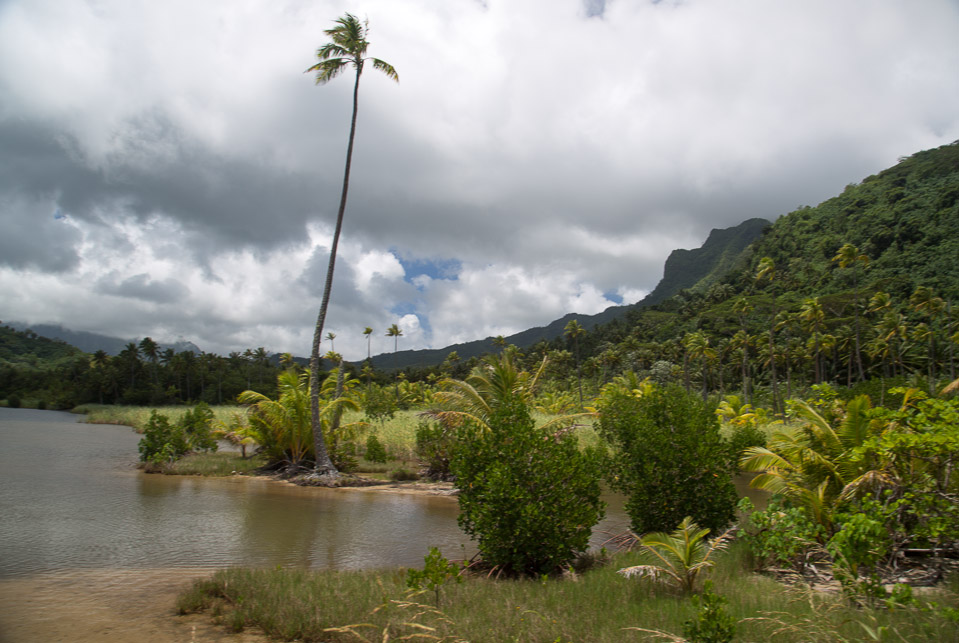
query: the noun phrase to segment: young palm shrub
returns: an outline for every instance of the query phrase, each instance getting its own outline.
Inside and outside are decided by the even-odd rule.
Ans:
[[[541,377],[545,370],[548,361],[545,357],[535,373],[523,371],[517,363],[515,351],[506,348],[500,356],[488,356],[465,380],[445,379],[439,383],[440,391],[432,396],[438,408],[425,412],[424,416],[437,420],[448,426],[457,427],[467,421],[486,431],[490,430],[489,421],[501,405],[518,398],[530,408],[534,408],[536,391]],[[554,417],[539,428],[545,431],[568,428],[580,419],[594,416],[591,412]]]
[[[794,506],[801,507],[813,521],[821,525],[828,535],[834,531],[834,515],[841,503],[864,489],[874,490],[889,482],[887,475],[878,464],[857,455],[859,448],[883,426],[870,423],[871,402],[867,396],[859,396],[850,401],[839,412],[838,422],[834,425],[807,401],[792,401],[793,415],[804,423],[798,428],[784,428],[771,436],[767,447],[750,447],[744,451],[740,464],[743,470],[760,473],[750,481],[750,486],[781,495],[789,500]]]
[[[218,420],[214,421],[213,435],[218,439],[226,440],[234,446],[240,447],[241,451],[241,455],[243,459],[247,459],[247,447],[251,447],[258,444],[255,433],[251,428],[244,415],[236,412],[231,414],[228,420]]]
[[[309,375],[288,370],[278,376],[279,397],[275,400],[254,391],[244,391],[238,397],[240,403],[250,405],[250,423],[251,433],[273,462],[287,462],[293,468],[303,466],[304,461],[313,459],[315,455],[311,421],[310,400],[308,385]],[[338,397],[331,400],[325,400],[320,415],[324,431],[329,431],[334,419],[338,417],[343,409],[358,410],[357,404],[347,397]],[[338,430],[349,431],[353,429],[353,425],[342,425]]]
[[[654,581],[672,585],[686,594],[692,593],[701,574],[715,565],[712,554],[725,550],[732,537],[733,530],[728,530],[711,541],[705,540],[710,530],[698,526],[690,517],[686,517],[673,533],[654,532],[643,536],[640,541],[641,548],[659,562],[622,568],[617,572],[626,577],[647,577]]]

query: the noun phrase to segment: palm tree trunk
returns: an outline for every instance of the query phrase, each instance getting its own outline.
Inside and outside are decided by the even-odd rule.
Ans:
[[[318,474],[337,475],[338,472],[328,453],[319,415],[319,396],[320,344],[331,292],[338,243],[342,228],[349,187],[349,182],[358,108],[358,89],[360,78],[360,69],[357,70],[353,94],[353,108],[341,197],[337,217],[326,278],[311,351],[309,389],[310,387],[311,423],[316,461],[315,469]]]

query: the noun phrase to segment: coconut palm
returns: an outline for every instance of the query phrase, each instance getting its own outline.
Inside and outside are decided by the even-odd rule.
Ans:
[[[774,412],[779,410],[779,395],[774,343],[775,343],[775,320],[777,315],[776,288],[776,265],[769,256],[762,258],[758,265],[755,278],[758,283],[766,280],[770,282],[773,306],[770,318],[773,322],[770,326],[768,334],[768,347],[770,370],[770,379],[772,390],[772,404]]]
[[[382,60],[365,56],[368,46],[368,23],[348,13],[334,21],[336,26],[323,32],[332,40],[316,50],[318,62],[305,71],[315,73],[316,85],[323,85],[337,77],[349,67],[355,70],[351,124],[348,142],[343,183],[324,288],[313,340],[310,364],[310,385],[311,427],[316,455],[316,472],[320,474],[337,475],[337,471],[328,453],[320,420],[319,390],[320,386],[320,344],[331,292],[336,255],[348,196],[349,181],[357,118],[359,81],[365,64],[368,60],[374,69],[382,72],[398,83],[398,74],[391,65]]]
[[[745,297],[741,297],[733,303],[732,310],[736,315],[740,325],[740,330],[734,338],[734,345],[738,347],[741,351],[741,365],[742,387],[743,394],[746,402],[750,402],[750,395],[748,377],[749,344],[750,340],[746,323],[746,319],[748,315],[753,309],[752,305]]]
[[[920,334],[928,341],[927,364],[929,383],[929,393],[934,395],[936,376],[936,370],[937,352],[936,347],[937,323],[940,317],[946,310],[946,302],[935,294],[931,288],[919,285],[910,297],[910,302],[915,310],[924,316],[929,320],[926,330]]]
[[[397,351],[398,347],[398,338],[403,335],[403,331],[394,323],[387,329],[386,334],[387,337],[394,337],[394,355]]]
[[[576,365],[578,389],[580,408],[583,408],[582,378],[581,373],[581,367],[579,351],[579,337],[586,334],[586,329],[575,319],[568,322],[564,329],[565,336],[573,340],[574,346],[574,352]]]
[[[701,361],[702,389],[702,396],[705,401],[708,395],[708,366],[709,360],[716,357],[716,352],[710,345],[708,336],[703,331],[695,331],[684,336],[683,341],[688,357]]]
[[[831,260],[838,263],[841,269],[852,267],[852,272],[854,295],[854,308],[855,358],[858,370],[859,382],[865,379],[864,371],[861,357],[860,342],[859,304],[858,269],[859,263],[866,267],[869,262],[869,258],[855,246],[846,242]]]
[[[815,369],[815,383],[820,383],[824,378],[823,367],[821,353],[823,334],[825,327],[825,313],[817,297],[805,300],[799,313],[799,317],[802,321],[810,335],[809,340],[810,347],[813,349]]]
[[[368,326],[364,328],[363,334],[367,337],[368,343],[368,360],[372,359],[371,358],[371,336],[373,332],[373,328]]]
[[[699,527],[690,517],[686,517],[672,533],[657,532],[646,534],[639,541],[643,550],[655,558],[659,562],[622,568],[617,572],[627,577],[648,577],[655,581],[672,584],[686,594],[692,593],[701,574],[715,565],[712,554],[725,550],[733,536],[733,530],[728,530],[711,541],[704,540],[711,530]]]
[[[151,337],[145,337],[140,341],[139,346],[140,352],[144,357],[148,359],[151,364],[151,370],[154,386],[158,386],[158,362],[160,355],[160,347]]]

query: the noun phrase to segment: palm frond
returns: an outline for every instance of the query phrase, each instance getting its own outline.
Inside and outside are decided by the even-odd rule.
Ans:
[[[307,69],[306,72],[316,71],[315,84],[320,85],[326,84],[340,75],[345,69],[349,61],[346,59],[338,58],[323,61]]]
[[[640,578],[647,577],[655,581],[662,581],[664,576],[680,583],[681,578],[670,570],[664,568],[656,565],[638,565],[619,569],[617,573],[621,574],[625,577],[630,578],[635,576]]]
[[[790,486],[784,475],[779,471],[775,469],[771,469],[756,476],[750,481],[749,486],[756,489],[767,491],[773,494],[782,493],[788,490]]]
[[[740,461],[740,466],[743,470],[753,472],[762,472],[770,469],[793,470],[795,466],[778,453],[764,447],[748,447],[744,451]]]
[[[835,431],[823,417],[806,401],[795,401],[795,408],[798,416],[807,422],[807,426],[831,453],[837,454],[842,451],[842,443]]]
[[[400,82],[397,73],[393,66],[378,58],[370,58],[373,68],[384,73],[388,77],[396,82]]]

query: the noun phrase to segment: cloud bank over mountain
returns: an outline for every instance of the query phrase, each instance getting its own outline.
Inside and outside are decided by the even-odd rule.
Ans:
[[[699,247],[711,228],[731,226],[751,217],[773,218],[804,204],[815,204],[905,155],[959,139],[959,5],[951,1],[833,2],[554,0],[449,0],[445,2],[371,0],[359,8],[336,0],[148,3],[140,0],[7,0],[0,13],[0,317],[122,336],[189,337],[205,350],[222,353],[254,346],[306,355],[319,302],[343,171],[353,85],[349,76],[317,88],[305,73],[334,18],[351,9],[370,20],[370,54],[390,61],[401,75],[398,86],[369,68],[363,75],[351,190],[327,328],[348,360],[366,357],[365,326],[374,327],[374,353],[393,350],[384,330],[395,322],[404,330],[400,348],[438,347],[544,324],[569,312],[594,313],[614,304],[635,302],[656,285],[671,249]]]

